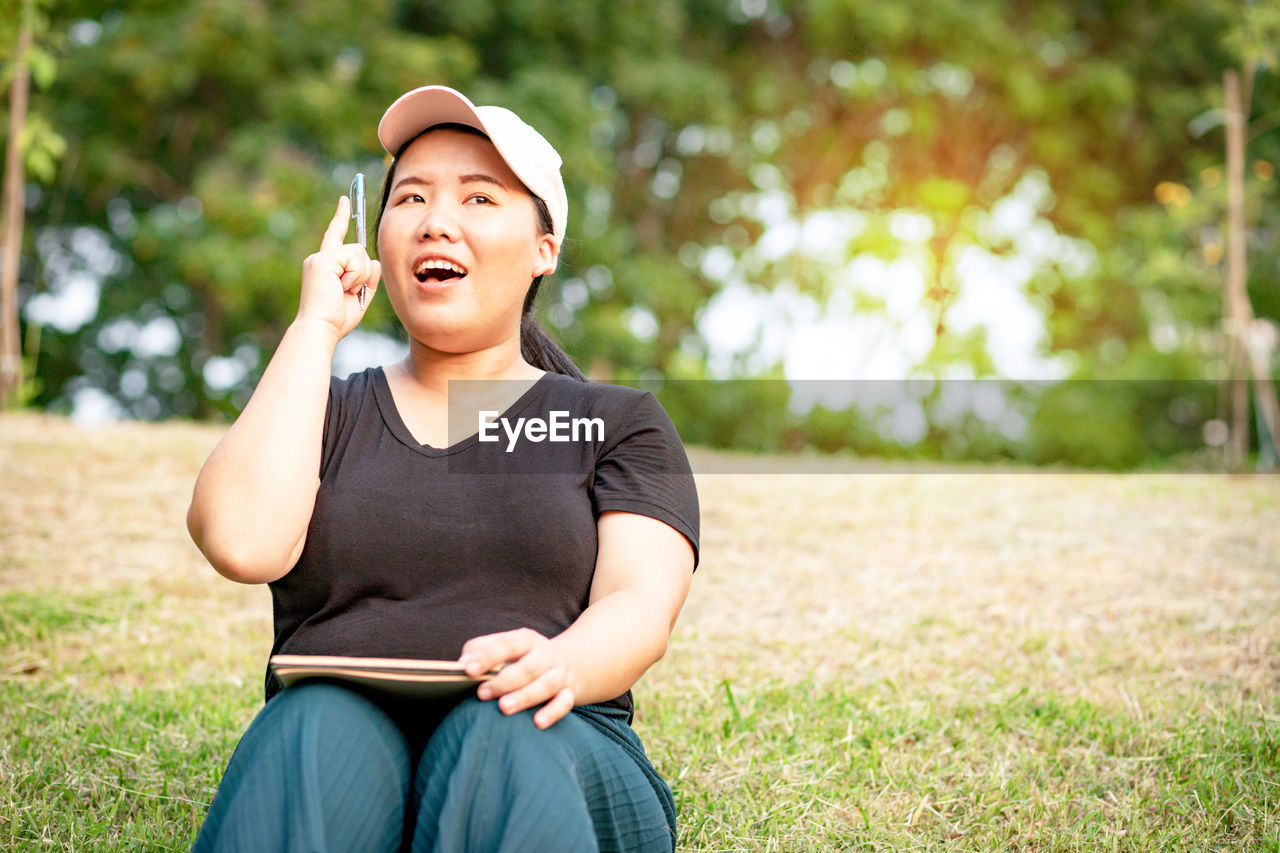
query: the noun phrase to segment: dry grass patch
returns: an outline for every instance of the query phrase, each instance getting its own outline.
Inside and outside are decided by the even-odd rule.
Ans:
[[[682,850],[987,849],[1085,850],[1280,849],[1280,626],[1280,478],[1163,474],[1103,475],[982,468],[929,469],[815,460],[760,459],[753,474],[700,474],[703,521],[702,563],[668,655],[638,687],[638,726],[681,801]],[[270,595],[216,578],[187,539],[183,518],[196,470],[223,430],[217,426],[125,424],[86,432],[60,419],[21,414],[0,421],[0,632],[0,845],[19,849],[186,849],[237,736],[259,704],[261,668],[270,643]],[[743,470],[743,459],[701,453],[694,464],[703,470]]]

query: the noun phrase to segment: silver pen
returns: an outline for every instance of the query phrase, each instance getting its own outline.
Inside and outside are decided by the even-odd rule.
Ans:
[[[351,183],[349,197],[351,204],[351,217],[356,221],[357,241],[362,248],[367,248],[366,215],[366,203],[364,175],[358,172]],[[358,295],[359,306],[363,309],[368,285],[362,285]]]

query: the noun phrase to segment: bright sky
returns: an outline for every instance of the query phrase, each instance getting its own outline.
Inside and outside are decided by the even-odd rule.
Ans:
[[[952,364],[942,376],[921,370],[936,342],[935,315],[925,296],[934,261],[924,249],[933,232],[932,220],[920,212],[902,210],[889,214],[889,231],[901,242],[901,254],[890,260],[862,253],[846,261],[845,247],[866,228],[866,215],[850,210],[821,210],[796,219],[783,192],[765,191],[752,207],[765,229],[760,240],[739,258],[720,246],[703,253],[701,272],[724,285],[696,321],[710,351],[709,367],[713,376],[751,375],[781,362],[785,377],[793,382],[792,408],[801,414],[820,401],[830,408],[856,407],[883,420],[881,429],[907,445],[922,438],[928,426],[923,406],[912,394],[864,380],[974,379],[968,364]],[[977,244],[962,248],[955,261],[956,297],[945,317],[948,329],[960,334],[981,328],[998,379],[1043,380],[1063,378],[1071,367],[1064,359],[1046,356],[1047,306],[1037,305],[1026,286],[1039,271],[1056,263],[1068,277],[1087,275],[1097,260],[1090,244],[1060,235],[1042,214],[1053,202],[1044,173],[1032,171],[982,217],[978,234],[985,245],[1010,244],[1011,250],[998,255]],[[749,269],[797,255],[823,269],[830,295],[824,304],[785,281],[769,289],[753,278]],[[1023,418],[1003,405],[997,385],[968,383],[968,408],[1013,435],[1021,430]],[[858,310],[855,300],[870,298],[883,305],[883,311]]]
[[[935,344],[933,312],[925,297],[931,262],[922,248],[933,234],[929,217],[909,210],[890,213],[890,230],[902,242],[902,254],[891,260],[864,253],[844,263],[844,247],[865,228],[865,216],[855,211],[817,211],[799,221],[787,212],[785,200],[769,198],[755,208],[766,229],[761,238],[739,261],[725,247],[713,247],[702,256],[701,272],[724,286],[698,318],[698,328],[710,345],[712,374],[728,378],[737,369],[763,369],[780,360],[789,379],[903,379],[921,376],[920,366]],[[989,351],[1000,377],[1023,379],[1061,378],[1067,365],[1043,355],[1047,315],[1026,292],[1026,285],[1038,271],[1056,262],[1069,275],[1086,275],[1096,260],[1089,244],[1062,236],[1038,212],[1050,201],[1047,183],[1041,174],[1032,173],[986,214],[981,228],[986,242],[1010,241],[1014,250],[999,256],[975,244],[961,250],[955,269],[959,292],[946,317],[948,328],[960,333],[979,328],[986,331]],[[770,262],[797,255],[826,266],[831,297],[824,305],[786,282],[767,290],[746,271],[756,262]],[[882,313],[855,310],[856,296],[872,297],[884,305]],[[964,366],[958,364],[956,378],[965,377]]]

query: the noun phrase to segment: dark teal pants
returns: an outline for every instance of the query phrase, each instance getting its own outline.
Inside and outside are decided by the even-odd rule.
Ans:
[[[285,689],[264,706],[236,748],[192,851],[288,851],[292,853],[355,853],[359,851],[473,853],[495,851],[664,851],[674,850],[675,818],[672,794],[649,763],[622,710],[596,706],[581,707],[545,731],[534,727],[531,712],[504,716],[493,703],[466,699],[446,716],[417,755],[399,725],[378,705],[352,690],[328,683],[310,683]]]

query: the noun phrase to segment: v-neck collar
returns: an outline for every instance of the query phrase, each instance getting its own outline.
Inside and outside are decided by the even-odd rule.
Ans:
[[[461,452],[478,443],[478,431],[454,444],[441,448],[418,442],[407,427],[397,407],[383,368],[379,366],[372,371],[374,397],[385,425],[395,438],[414,451],[429,457],[442,457]],[[549,370],[533,382],[498,418],[505,419],[517,414],[529,405],[552,374]]]

